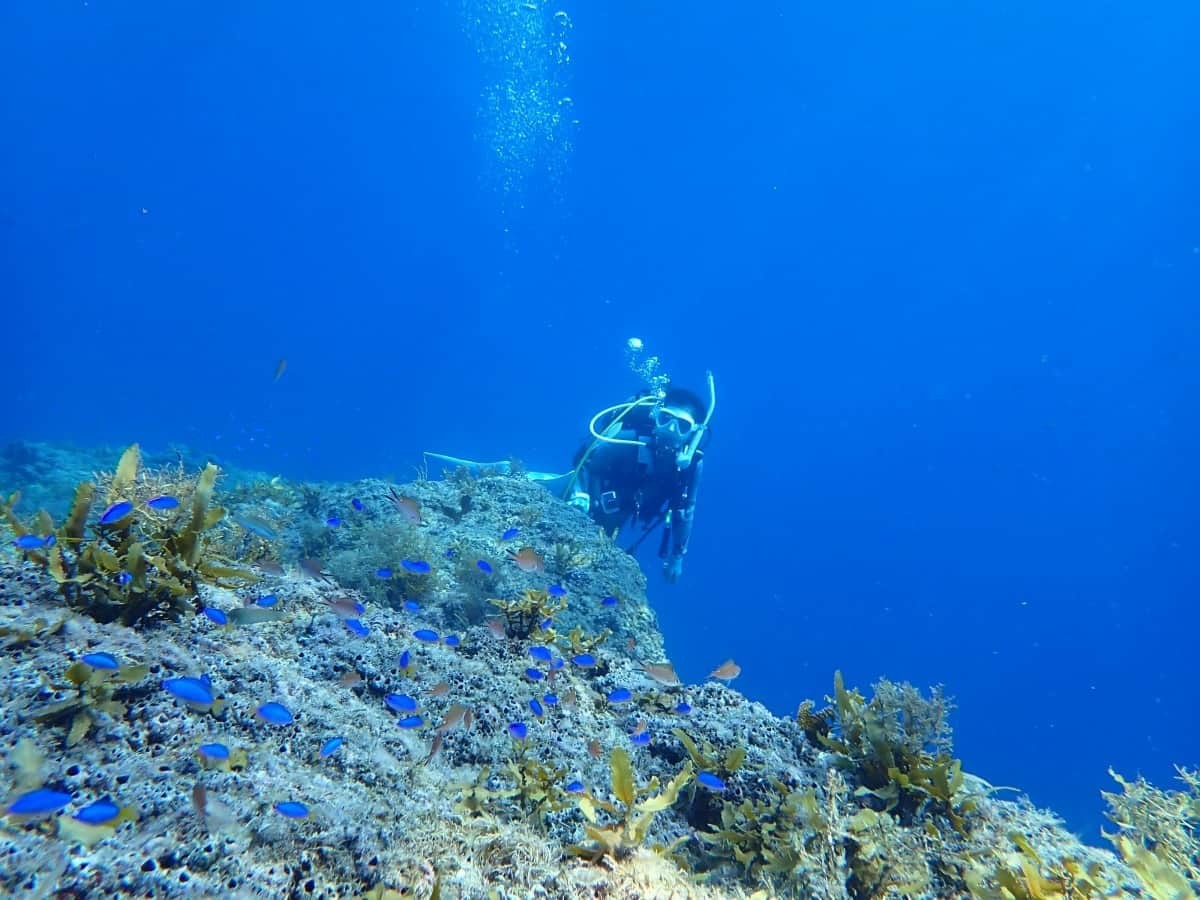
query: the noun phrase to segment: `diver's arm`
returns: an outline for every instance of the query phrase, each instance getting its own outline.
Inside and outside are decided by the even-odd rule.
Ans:
[[[669,581],[675,582],[681,574],[683,558],[686,554],[692,530],[699,482],[702,471],[702,460],[698,459],[693,463],[691,475],[684,490],[679,498],[671,504],[669,511],[669,527],[670,541],[664,565],[664,574]]]
[[[686,552],[692,529],[699,483],[703,462],[700,458],[694,462],[692,476],[683,497],[681,506],[673,511],[672,520],[673,555],[684,556]]]

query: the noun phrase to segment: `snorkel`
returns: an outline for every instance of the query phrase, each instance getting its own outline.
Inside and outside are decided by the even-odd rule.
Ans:
[[[712,371],[708,369],[706,376],[709,393],[709,401],[707,413],[703,421],[693,430],[693,434],[676,456],[676,464],[678,469],[682,470],[690,466],[704,436],[716,406],[715,381]]]

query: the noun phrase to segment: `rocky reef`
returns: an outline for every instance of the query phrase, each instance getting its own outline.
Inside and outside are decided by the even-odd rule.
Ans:
[[[104,464],[60,459],[66,449],[23,445],[8,450],[0,484],[37,492],[37,506],[10,495],[2,510],[10,535],[0,560],[0,745],[5,757],[0,889],[10,896],[435,897],[1192,897],[1199,878],[1197,776],[1182,769],[1183,792],[1123,780],[1110,798],[1116,853],[1083,845],[1052,815],[967,773],[953,754],[948,723],[951,704],[939,691],[882,681],[863,694],[831,673],[831,695],[781,719],[718,679],[691,686],[675,677],[637,564],[583,516],[517,475],[312,485],[173,460],[144,460],[135,446]],[[74,486],[49,484],[50,472],[92,473]]]

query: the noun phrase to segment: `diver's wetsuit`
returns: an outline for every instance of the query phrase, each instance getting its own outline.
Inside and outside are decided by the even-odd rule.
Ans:
[[[609,533],[629,522],[640,522],[649,530],[662,516],[665,529],[659,553],[662,558],[679,558],[685,555],[691,532],[707,434],[687,467],[679,471],[676,462],[676,448],[657,446],[649,406],[633,408],[621,421],[619,433],[607,431],[616,415],[597,423],[596,430],[607,437],[643,441],[646,445],[615,444],[601,441],[592,449],[579,473],[577,489],[590,495],[589,515]],[[573,460],[576,467],[592,445],[590,441],[579,449]]]

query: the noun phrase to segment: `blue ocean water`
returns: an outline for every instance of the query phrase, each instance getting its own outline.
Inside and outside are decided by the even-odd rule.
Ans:
[[[230,9],[89,2],[11,3],[0,8],[1,249],[8,372],[0,439],[188,445],[200,454],[297,478],[411,477],[424,449],[565,470],[592,414],[642,386],[626,360],[626,339],[639,336],[677,382],[698,387],[713,369],[719,398],[692,548],[678,586],[658,578],[652,538],[644,550],[651,590],[677,668],[693,681],[730,656],[745,670],[735,685],[782,715],[829,690],[835,668],[863,689],[876,677],[944,685],[957,699],[956,750],[968,768],[997,784],[1016,784],[1090,840],[1098,838],[1107,766],[1169,784],[1175,763],[1200,763],[1200,703],[1196,701],[1197,565],[1200,213],[1194,4],[1036,3],[791,4],[549,4],[504,0],[409,4],[260,4]]]

